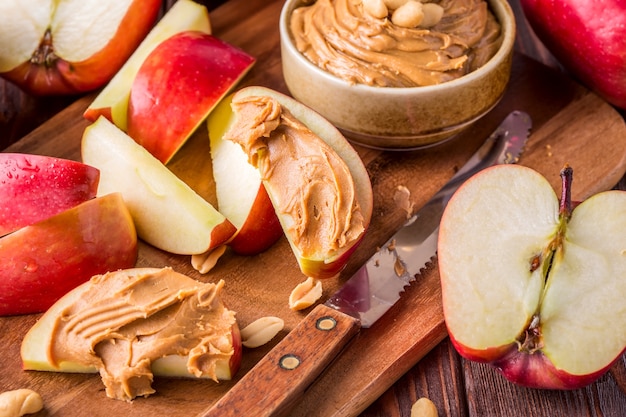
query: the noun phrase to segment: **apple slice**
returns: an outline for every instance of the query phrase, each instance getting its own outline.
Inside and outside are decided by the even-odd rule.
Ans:
[[[95,168],[79,162],[46,156],[14,153],[0,153],[0,214],[0,237],[24,226],[38,222],[75,206],[96,196],[99,177],[99,171]]]
[[[563,189],[560,202],[549,182],[535,170],[517,165],[504,165],[487,169],[468,180],[450,200],[441,222],[438,251],[445,320],[452,341],[459,353],[468,359],[491,363],[513,382],[532,387],[558,389],[576,389],[591,383],[608,370],[626,347],[626,316],[622,307],[626,294],[626,192],[609,191],[596,194],[573,208],[571,197],[572,170],[568,167],[562,171]]]
[[[42,0],[3,0],[0,4],[0,16],[4,17],[0,28],[0,74],[29,92],[36,95],[73,94],[93,90],[102,86],[111,79],[132,53],[149,31],[158,16],[162,0],[119,0],[111,3],[98,0],[68,0],[64,1]]]
[[[0,315],[12,315],[43,312],[70,290],[97,274],[112,270],[134,266],[137,256],[137,235],[130,215],[120,194],[112,194],[90,200],[40,222],[22,228],[0,239],[0,269],[2,273],[0,281]]]
[[[243,255],[253,255],[262,252],[270,247],[283,235],[283,231],[271,201],[263,184],[258,170],[248,163],[247,155],[240,146],[230,141],[223,139],[224,130],[227,126],[222,122],[230,117],[231,111],[229,104],[232,97],[223,98],[224,104],[217,107],[210,115],[207,122],[210,139],[212,165],[219,211],[226,216],[238,230],[228,244],[236,253]]]
[[[237,140],[239,133],[249,135],[252,130],[259,133],[258,149],[253,145],[247,153],[249,161],[257,167],[262,166],[261,178],[276,211],[282,227],[303,273],[307,276],[319,279],[334,277],[342,270],[363,236],[371,219],[373,199],[371,185],[368,174],[357,152],[333,125],[317,113],[288,96],[264,87],[247,87],[235,93],[231,100],[221,101],[210,135],[216,134],[218,128],[225,133],[224,138]],[[231,108],[236,101],[249,99],[253,102],[259,100],[279,103],[279,107],[284,107],[300,123],[314,134],[298,144],[306,148],[299,157],[291,158],[295,154],[293,149],[286,150],[288,141],[275,141],[277,154],[291,155],[277,162],[271,160],[272,151],[266,146],[263,137],[269,134],[256,126],[247,126],[255,123],[255,116],[241,116],[234,108],[229,112],[220,107]],[[333,160],[333,171],[331,175],[326,170],[322,175],[314,166],[317,161]],[[303,209],[298,213],[284,209],[288,201]],[[309,146],[315,135],[325,144],[315,141],[315,145]],[[262,127],[274,124],[273,119]],[[280,169],[284,175],[274,175]],[[343,213],[337,220],[339,210]],[[344,205],[344,199],[351,201]]]
[[[191,0],[177,0],[168,11],[149,33],[122,67],[88,107],[82,116],[93,122],[101,115],[105,116],[122,130],[127,131],[128,101],[132,84],[141,65],[152,51],[161,43],[173,35],[185,31],[199,31],[207,34],[211,33],[211,28],[208,10],[202,5]]]
[[[226,242],[235,233],[236,228],[208,202],[195,192],[146,150],[104,117],[100,117],[96,122],[86,128],[83,136],[81,149],[83,162],[98,168],[101,173],[98,195],[114,192],[121,192],[133,218],[140,238],[146,242],[158,248],[171,253],[189,255],[204,253]]]
[[[24,370],[82,373],[102,373],[116,378],[103,378],[109,397],[129,400],[137,396],[151,393],[152,374],[159,376],[230,380],[240,367],[242,352],[241,337],[234,313],[226,308],[220,299],[224,283],[205,284],[167,268],[130,268],[96,276],[68,293],[58,301],[36,322],[23,339],[21,347],[21,357]],[[128,378],[133,378],[126,392],[118,392],[116,385]],[[111,349],[123,350],[111,356]],[[80,322],[82,326],[72,326],[73,321]],[[111,363],[113,357],[123,362]],[[195,322],[202,322],[207,325],[197,326]],[[175,337],[182,334],[186,337]]]
[[[173,36],[158,45],[144,61],[133,82],[130,93],[128,115],[128,134],[163,163],[167,163],[223,97],[232,89],[254,64],[255,59],[241,50],[213,36],[198,32],[184,32]]]

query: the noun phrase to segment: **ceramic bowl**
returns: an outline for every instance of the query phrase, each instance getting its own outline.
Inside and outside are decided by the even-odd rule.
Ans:
[[[336,126],[347,138],[355,143],[370,147],[395,150],[415,149],[434,145],[451,138],[471,125],[492,109],[503,96],[510,77],[513,49],[515,38],[515,17],[507,0],[487,0],[493,13],[501,25],[503,35],[501,47],[489,61],[478,69],[457,79],[436,85],[403,88],[389,87],[380,87],[349,83],[321,69],[311,62],[296,49],[289,28],[289,22],[292,10],[304,4],[303,0],[286,0],[281,13],[279,27],[280,32],[283,76],[290,93],[294,98],[318,112]]]

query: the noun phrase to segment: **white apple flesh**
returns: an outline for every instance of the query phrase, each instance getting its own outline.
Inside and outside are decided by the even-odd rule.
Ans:
[[[486,169],[466,182],[450,200],[441,222],[438,251],[445,320],[451,340],[460,354],[469,359],[494,364],[510,381],[530,387],[560,389],[575,389],[591,383],[606,371],[626,348],[626,311],[621,307],[626,294],[626,220],[626,192],[608,191],[594,195],[573,208],[571,201],[571,169],[563,169],[563,192],[560,200],[547,180],[534,170],[518,165],[504,165]]]
[[[146,242],[158,248],[171,253],[186,255],[201,254],[213,249],[229,240],[235,232],[235,227],[209,203],[136,142],[104,117],[100,117],[96,122],[86,128],[83,136],[81,149],[83,162],[98,168],[101,173],[98,195],[117,192],[122,194],[136,225],[138,236]]]
[[[227,97],[211,114],[208,119],[213,176],[215,183],[219,211],[226,216],[237,229],[236,235],[227,244],[237,253],[243,255],[252,255],[257,254],[269,248],[283,235],[283,231],[273,206],[261,179],[259,171],[250,164],[246,154],[240,146],[230,141],[222,139],[227,126],[222,122],[230,116],[231,111],[229,105],[232,97]]]

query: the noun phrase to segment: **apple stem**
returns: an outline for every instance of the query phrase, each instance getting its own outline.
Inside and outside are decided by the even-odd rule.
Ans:
[[[561,183],[562,187],[561,191],[560,208],[560,214],[564,216],[564,220],[567,222],[571,216],[572,210],[571,191],[573,179],[573,169],[569,165],[565,165],[560,174],[561,178]]]

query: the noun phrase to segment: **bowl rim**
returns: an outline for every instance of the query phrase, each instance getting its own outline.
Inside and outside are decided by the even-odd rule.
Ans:
[[[506,60],[513,50],[515,41],[516,23],[513,11],[507,0],[485,0],[501,25],[503,31],[502,42],[496,53],[481,67],[456,79],[442,83],[434,85],[407,87],[386,87],[374,86],[358,83],[351,83],[336,76],[320,68],[297,50],[290,32],[288,18],[291,11],[298,7],[304,0],[286,0],[281,10],[279,21],[280,42],[300,64],[304,66],[327,82],[332,83],[341,88],[349,88],[368,93],[384,94],[392,96],[402,96],[422,93],[427,94],[468,84],[484,77]]]

